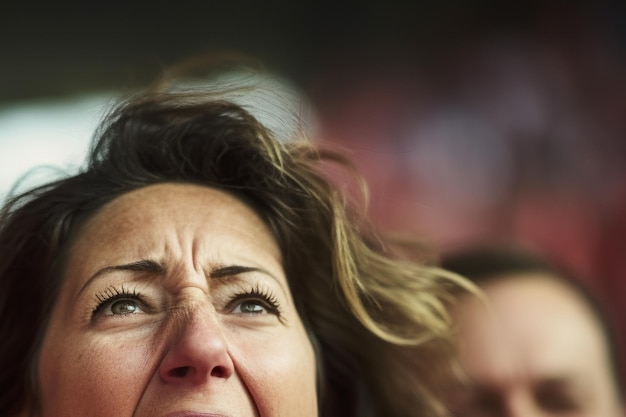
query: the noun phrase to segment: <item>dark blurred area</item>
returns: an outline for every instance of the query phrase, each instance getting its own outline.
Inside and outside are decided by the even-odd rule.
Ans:
[[[246,0],[214,1],[172,1],[138,2],[115,0],[104,2],[83,2],[76,0],[63,0],[54,2],[10,1],[0,5],[0,38],[3,42],[0,72],[0,102],[46,96],[55,96],[96,89],[125,88],[143,86],[167,67],[191,55],[226,49],[235,49],[260,58],[270,67],[306,86],[311,85],[321,73],[360,70],[370,73],[380,69],[409,70],[415,66],[444,58],[470,40],[500,32],[523,34],[532,32],[544,25],[566,25],[573,14],[587,18],[591,23],[600,25],[604,39],[611,48],[623,49],[626,42],[624,23],[624,7],[610,1],[588,2],[552,2],[548,7],[537,1],[500,2],[480,0],[470,2],[452,1],[354,1],[340,2],[318,1],[282,1],[254,2]]]
[[[595,286],[608,302],[626,341],[626,225],[626,4],[616,1],[491,2],[483,1],[277,2],[224,1],[135,3],[118,1],[101,2],[3,3],[0,15],[0,108],[25,100],[143,87],[169,66],[193,55],[233,49],[261,59],[271,70],[292,81],[308,94],[319,112],[320,139],[346,146],[372,186],[371,213],[378,224],[390,229],[417,233],[446,250],[483,241],[514,240],[531,245],[566,265]]]

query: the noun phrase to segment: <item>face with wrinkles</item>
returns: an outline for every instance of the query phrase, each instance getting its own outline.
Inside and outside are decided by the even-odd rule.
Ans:
[[[227,193],[197,185],[161,184],[143,188],[118,197],[99,211],[84,225],[71,248],[63,276],[63,283],[43,341],[38,367],[42,416],[47,417],[75,416],[106,417],[276,417],[280,416],[317,417],[317,408],[314,352],[295,308],[277,244],[267,227],[249,207]]]

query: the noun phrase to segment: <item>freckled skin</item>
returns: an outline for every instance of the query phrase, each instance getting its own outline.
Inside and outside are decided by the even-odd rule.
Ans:
[[[478,300],[467,298],[456,306],[455,314],[461,329],[460,361],[471,383],[468,388],[457,388],[450,402],[459,417],[517,416],[524,417],[544,416],[615,417],[624,416],[610,372],[611,367],[603,334],[588,308],[573,290],[547,275],[538,274],[531,276],[512,275],[490,281],[482,287],[489,301],[491,315]]]
[[[292,300],[279,249],[269,230],[252,210],[235,198],[218,190],[193,185],[161,184],[143,188],[121,196],[104,207],[84,226],[72,248],[64,273],[64,283],[54,308],[40,354],[39,378],[43,417],[159,417],[183,411],[238,417],[317,417],[317,408],[314,353]]]

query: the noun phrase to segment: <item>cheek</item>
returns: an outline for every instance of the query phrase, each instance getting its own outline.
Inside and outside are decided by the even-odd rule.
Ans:
[[[297,415],[301,417],[317,417],[317,400],[315,355],[311,344],[303,330],[292,329],[289,336],[276,338],[262,345],[239,342],[240,360],[238,364],[242,377],[262,415],[278,416],[289,415]]]
[[[147,383],[150,379],[152,366],[147,359],[153,356],[141,343],[107,340],[102,341],[68,337],[58,341],[51,341],[43,346],[39,364],[39,369],[42,410],[44,416],[81,415],[93,417],[116,416],[124,417],[131,416]]]

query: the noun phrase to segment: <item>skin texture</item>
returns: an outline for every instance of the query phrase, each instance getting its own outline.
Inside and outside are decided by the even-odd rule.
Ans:
[[[491,312],[477,299],[466,299],[458,305],[455,314],[460,324],[461,336],[461,363],[469,379],[469,385],[452,390],[450,401],[456,415],[464,417],[491,416],[574,416],[615,417],[624,415],[609,371],[610,365],[602,333],[587,307],[573,291],[549,276],[538,274],[531,276],[512,276],[491,281],[482,287],[490,303]]]
[[[287,416],[302,417],[317,416],[314,352],[292,300],[279,249],[269,230],[253,211],[237,199],[221,191],[195,185],[161,184],[140,189],[121,196],[101,209],[81,230],[71,250],[64,274],[64,284],[54,308],[41,350],[39,372],[43,416],[138,417],[181,416],[193,413],[206,416],[267,417]]]

